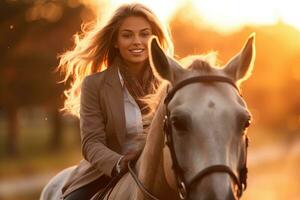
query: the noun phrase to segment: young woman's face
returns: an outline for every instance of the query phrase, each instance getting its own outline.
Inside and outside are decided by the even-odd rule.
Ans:
[[[125,18],[120,27],[118,32],[117,41],[114,47],[118,48],[121,55],[125,62],[126,62],[130,65],[139,65],[144,64],[148,57],[148,50],[147,43],[148,45],[148,40],[152,34],[152,30],[150,24],[145,18],[137,16],[131,16],[126,18]]]

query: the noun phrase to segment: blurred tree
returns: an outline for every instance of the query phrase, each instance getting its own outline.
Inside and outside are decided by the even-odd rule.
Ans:
[[[80,30],[80,26],[82,22],[81,14],[86,8],[78,1],[69,1],[65,0],[61,1],[50,0],[46,1],[16,1],[0,1],[0,47],[2,51],[0,55],[0,108],[2,107],[7,116],[8,122],[8,132],[7,151],[11,154],[15,154],[19,151],[17,147],[18,129],[17,112],[20,107],[37,105],[45,107],[51,112],[53,127],[53,131],[51,145],[52,149],[57,149],[61,146],[62,128],[61,114],[58,111],[62,104],[62,92],[65,86],[57,83],[61,78],[54,70],[58,64],[57,55],[62,52],[71,45],[72,40],[70,39],[74,33]]]

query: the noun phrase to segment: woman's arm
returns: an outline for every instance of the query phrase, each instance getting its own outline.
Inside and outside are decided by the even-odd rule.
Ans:
[[[81,141],[82,145],[82,151],[83,157],[95,167],[101,171],[107,176],[111,176],[113,168],[121,157],[121,155],[113,151],[106,146],[106,135],[105,130],[104,117],[100,106],[98,92],[96,83],[92,77],[93,76],[87,76],[83,81],[81,91],[80,116]]]

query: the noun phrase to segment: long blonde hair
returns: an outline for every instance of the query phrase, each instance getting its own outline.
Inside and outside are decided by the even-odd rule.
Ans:
[[[130,4],[124,4],[117,9],[115,11],[107,23],[103,25],[98,20],[96,23],[83,25],[81,34],[74,34],[74,48],[60,55],[60,61],[57,70],[62,73],[64,78],[62,82],[70,81],[70,88],[68,88],[63,92],[66,97],[62,110],[75,116],[79,117],[80,95],[81,84],[85,76],[101,71],[110,66],[118,52],[118,51],[114,46],[116,39],[118,30],[123,20],[130,16],[142,16],[150,23],[153,34],[157,36],[163,49],[171,56],[173,55],[173,45],[168,27],[162,24],[151,10],[143,5],[138,3],[134,3]]]

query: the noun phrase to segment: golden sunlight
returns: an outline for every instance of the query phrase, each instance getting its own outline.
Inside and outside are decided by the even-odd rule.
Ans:
[[[110,1],[104,0],[91,0],[89,1],[94,1],[102,10],[100,11],[103,11],[103,7],[109,13],[103,13],[106,18],[106,14],[110,15],[110,11],[114,10],[115,8],[124,3],[129,3],[134,2],[141,3],[147,6],[154,11],[155,11],[155,13],[159,18],[161,20],[165,22],[168,22],[171,18],[176,9],[177,9],[182,5],[183,5],[184,0],[174,0],[170,1],[162,0],[164,1],[152,0],[108,0]]]
[[[300,13],[298,10],[300,3],[298,0],[235,0],[229,0],[225,1],[221,0],[177,0],[168,1],[164,0],[134,0],[112,0],[108,1],[100,0],[92,0],[101,7],[105,6],[109,11],[123,3],[134,2],[139,2],[144,4],[153,9],[160,19],[164,21],[169,21],[176,10],[183,6],[192,10],[190,11],[186,10],[186,16],[192,13],[196,13],[202,19],[200,23],[206,22],[207,25],[222,32],[232,32],[246,25],[272,25],[277,23],[280,21],[300,29]],[[195,15],[191,20],[195,21]]]
[[[130,0],[112,0],[110,1],[112,5],[117,5],[121,4],[125,2],[139,2],[144,4],[154,11],[159,18],[163,21],[168,21],[176,9],[182,5],[183,0],[176,0],[168,1],[164,0],[160,1],[156,0],[142,0],[138,1]]]
[[[270,25],[278,23],[279,20],[296,28],[300,29],[300,12],[298,11],[299,5],[299,1],[295,0],[264,0],[266,1],[258,0],[232,0],[224,1],[216,0],[198,1],[194,0],[192,3],[193,7],[198,11],[200,16],[209,24],[213,26],[222,31],[231,31],[235,29],[239,28],[244,25]]]

